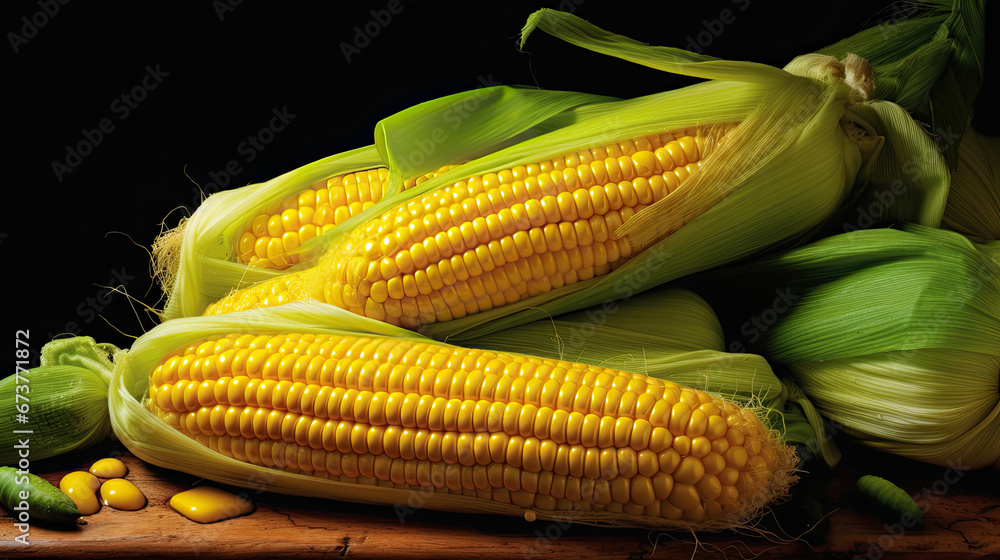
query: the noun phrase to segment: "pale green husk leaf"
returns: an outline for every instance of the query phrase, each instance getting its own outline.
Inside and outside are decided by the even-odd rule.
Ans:
[[[645,293],[640,297],[607,302],[602,306],[565,314],[467,340],[465,346],[532,354],[562,360],[592,363],[604,356],[616,363],[610,367],[632,371],[637,369],[621,367],[628,362],[640,363],[638,373],[643,373],[641,363],[645,360],[642,355],[620,354],[618,346],[621,340],[633,341],[632,347],[647,347],[663,353],[671,353],[700,350],[724,351],[724,339],[721,325],[709,304],[692,291],[681,289],[657,289]]]

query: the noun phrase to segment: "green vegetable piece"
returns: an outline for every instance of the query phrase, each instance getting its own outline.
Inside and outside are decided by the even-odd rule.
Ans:
[[[68,523],[76,520],[82,515],[73,502],[67,495],[44,479],[35,475],[21,471],[15,468],[5,466],[0,468],[0,503],[14,514],[15,519],[19,519],[19,515],[23,507],[22,502],[26,502],[29,518],[28,522],[36,520],[54,523]],[[22,499],[22,493],[26,493],[26,499]]]
[[[883,478],[873,475],[864,475],[858,479],[857,486],[863,495],[873,500],[885,510],[901,517],[907,515],[913,519],[915,527],[923,528],[922,511],[909,494],[893,483]]]

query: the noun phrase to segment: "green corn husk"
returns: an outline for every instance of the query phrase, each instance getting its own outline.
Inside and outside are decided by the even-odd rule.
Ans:
[[[795,304],[753,333],[760,339],[750,346],[777,367],[786,368],[821,413],[866,446],[933,464],[980,468],[1000,465],[1000,265],[998,244],[976,245],[956,233],[907,224],[902,231],[887,229],[858,231],[831,237],[773,257],[710,273],[697,280],[707,298],[718,306],[728,305],[706,293],[718,294],[736,278],[750,295],[737,313],[744,317],[759,314],[769,300],[758,297],[779,288],[795,295]]]
[[[896,4],[876,25],[818,51],[839,58],[852,52],[868,60],[876,71],[874,99],[891,101],[912,114],[916,120],[927,123],[945,154],[950,168],[954,169],[957,163],[958,143],[970,120],[974,102],[982,86],[984,71],[985,37],[985,3],[981,0],[931,0]]]
[[[970,128],[964,136],[958,149],[958,167],[951,175],[951,186],[942,223],[942,227],[964,234],[975,242],[1000,241],[1000,138],[986,136]]]
[[[811,454],[818,454],[828,467],[836,466],[841,454],[825,430],[822,420],[810,401],[791,381],[778,378],[764,358],[756,354],[724,352],[723,330],[714,311],[705,300],[689,290],[663,286],[623,300],[514,327],[503,331],[465,340],[463,346],[507,352],[513,352],[614,368],[673,381],[744,405],[763,407],[768,423],[781,433],[785,441],[806,446]]]
[[[854,53],[870,62],[876,75],[872,102],[858,109],[861,117],[877,130],[900,132],[884,134],[886,141],[877,161],[864,176],[866,187],[839,212],[809,236],[809,240],[844,232],[907,221],[940,228],[949,190],[949,171],[957,166],[959,142],[971,118],[973,104],[982,86],[985,6],[981,0],[933,0],[895,5],[873,26],[816,52],[838,58]],[[927,136],[902,133],[912,122],[916,121],[929,130]]]
[[[24,457],[21,453],[29,453],[27,458],[32,461],[55,456],[92,445],[106,439],[111,432],[107,401],[113,366],[109,358],[117,349],[107,344],[98,344],[90,337],[77,337],[69,339],[58,339],[46,344],[43,348],[39,367],[4,378],[0,383],[0,406],[5,412],[0,421],[0,465],[15,466]]]

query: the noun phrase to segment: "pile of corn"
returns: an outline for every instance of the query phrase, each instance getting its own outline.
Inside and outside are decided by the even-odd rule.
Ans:
[[[121,351],[80,336],[48,345],[34,382],[33,410],[74,431],[32,447],[32,455],[53,456],[116,435],[138,458],[237,487],[264,480],[269,491],[375,504],[397,504],[419,491],[426,508],[612,525],[707,531],[753,527],[762,510],[788,497],[804,452],[831,468],[841,456],[826,430],[831,420],[845,427],[845,434],[880,450],[942,465],[955,459],[979,467],[1000,465],[1000,321],[997,237],[1000,233],[995,142],[969,132],[960,145],[938,146],[921,125],[965,131],[982,78],[982,4],[929,1],[918,17],[879,26],[778,68],[641,44],[561,12],[544,9],[530,16],[521,38],[542,31],[581,47],[705,82],[628,101],[581,93],[498,87],[451,95],[409,108],[378,123],[372,145],[317,161],[266,182],[215,194],[154,245],[156,271],[168,295],[158,326]],[[406,157],[455,105],[474,98],[479,109],[428,158]],[[778,291],[782,309],[746,342],[731,332]],[[903,230],[866,228],[905,222]],[[749,294],[730,302],[734,285]],[[885,403],[886,385],[901,402]],[[938,321],[924,337],[917,327]]]

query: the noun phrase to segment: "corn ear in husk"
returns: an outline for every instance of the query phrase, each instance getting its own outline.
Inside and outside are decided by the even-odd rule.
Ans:
[[[105,439],[111,434],[111,423],[107,409],[108,390],[112,374],[111,355],[118,350],[109,344],[99,344],[89,337],[52,340],[42,348],[39,367],[16,373],[0,381],[0,406],[4,412],[0,422],[0,441],[3,445],[0,455],[0,465],[15,466],[24,459],[32,461],[55,456],[92,445]]]
[[[692,176],[689,190],[652,206],[620,229],[636,244],[653,243],[649,249],[612,274],[594,280],[594,289],[577,290],[563,299],[536,298],[534,309],[518,310],[519,305],[426,327],[424,333],[460,340],[520,324],[545,312],[554,315],[605,301],[610,297],[627,297],[650,287],[763,250],[795,236],[775,235],[771,227],[779,226],[787,216],[778,204],[795,200],[793,192],[817,179],[814,166],[837,152],[831,143],[824,148],[802,144],[816,131],[823,112],[809,113],[818,105],[791,98],[790,92],[806,83],[797,81],[806,76],[814,93],[843,85],[839,121],[858,126],[847,130],[854,148],[861,157],[853,183],[842,188],[842,203],[849,194],[855,201],[878,195],[880,185],[896,186],[900,175],[907,174],[908,180],[887,206],[886,216],[936,226],[940,221],[948,185],[947,167],[931,140],[901,107],[887,101],[867,101],[872,94],[865,63],[855,57],[845,57],[843,64],[824,56],[806,55],[793,61],[782,71],[749,63],[735,63],[664,47],[651,47],[602,30],[565,13],[542,10],[532,16],[522,33],[522,39],[539,29],[576,45],[657,69],[713,79],[676,92],[680,93],[727,84],[738,89],[782,84],[783,89],[754,107],[754,119],[743,121],[747,135],[734,140],[733,146],[750,139],[773,147],[765,154],[734,147],[726,162]],[[678,229],[691,207],[709,209]],[[749,233],[741,239],[726,237],[728,248],[712,243],[731,232]],[[812,121],[800,129],[795,122],[791,112]],[[844,213],[827,210],[827,227]],[[784,231],[804,232],[802,220]],[[743,242],[756,246],[750,251],[738,251]],[[797,107],[778,117],[778,107]],[[798,134],[796,142],[788,144],[790,134]],[[708,185],[725,183],[721,190]],[[763,139],[774,133],[774,143]],[[835,133],[822,141],[834,141]]]
[[[455,512],[524,515],[526,506],[457,492],[436,491],[399,484],[383,484],[366,474],[353,479],[309,475],[291,468],[269,467],[238,460],[210,448],[207,436],[192,437],[184,434],[150,410],[150,373],[172,352],[208,337],[234,333],[251,334],[306,333],[351,336],[365,335],[434,343],[418,334],[314,302],[296,302],[263,312],[249,311],[220,316],[183,318],[161,324],[137,340],[131,349],[116,354],[110,402],[111,418],[116,436],[136,456],[155,465],[182,471],[222,483],[282,493],[382,505],[406,505],[415,492],[420,492],[421,507]],[[535,508],[534,513],[541,519],[624,526],[714,530],[747,526],[771,500],[784,495],[793,476],[786,461],[794,461],[791,449],[776,443],[787,456],[777,458],[773,471],[767,469],[768,487],[754,493],[762,498],[748,510],[701,524],[680,519],[668,519],[644,512],[591,511],[587,508],[570,510]],[[364,358],[379,360],[377,353]],[[497,373],[505,380],[509,374]]]
[[[335,176],[364,170],[387,167],[392,163],[390,181],[385,188],[387,193],[399,193],[404,179],[435,170],[449,163],[461,162],[562,126],[575,118],[571,109],[584,104],[608,101],[607,97],[571,92],[559,92],[510,87],[488,87],[439,98],[380,121],[374,134],[379,143],[335,155],[307,164],[267,181],[215,193],[207,197],[191,216],[160,236],[154,246],[154,267],[166,295],[166,301],[161,316],[164,320],[201,314],[207,305],[234,289],[260,282],[302,267],[294,266],[286,270],[248,266],[237,261],[237,248],[240,232],[269,205]],[[400,138],[411,138],[410,144],[387,154],[387,146],[395,145]],[[436,138],[446,130],[449,149],[438,149]],[[414,111],[425,117],[419,122],[424,128],[414,130]],[[350,227],[357,222],[356,216],[342,226]],[[303,254],[308,253],[312,245],[301,248]]]
[[[858,231],[831,237],[769,258],[713,272],[700,279],[701,293],[718,307],[727,304],[712,297],[736,277],[751,295],[737,313],[747,317],[765,304],[761,294],[773,294],[774,289],[788,290],[797,301],[765,329],[755,333],[760,339],[749,348],[764,355],[775,367],[786,368],[817,409],[864,445],[928,463],[979,468],[998,465],[1000,455],[1000,269],[996,244],[976,245],[957,233],[907,224],[902,231],[889,229]]]

